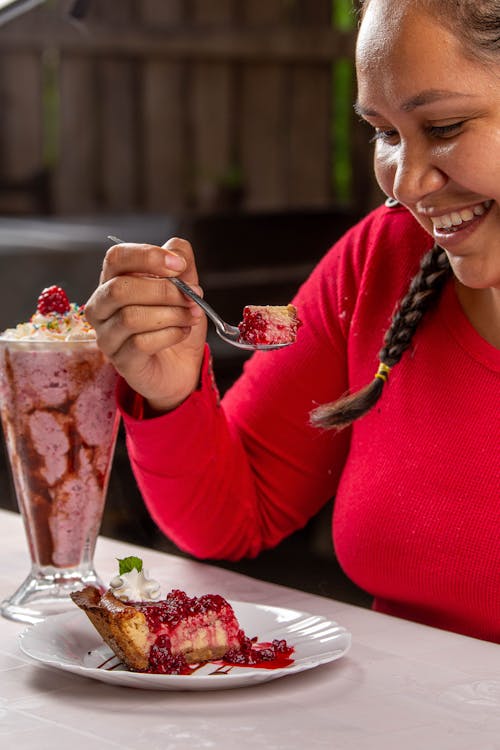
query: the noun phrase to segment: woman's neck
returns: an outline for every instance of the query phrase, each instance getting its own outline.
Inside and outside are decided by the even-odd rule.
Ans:
[[[496,348],[500,350],[500,289],[493,288],[483,289],[474,289],[467,287],[456,281],[457,296],[466,315],[472,325],[485,340]]]

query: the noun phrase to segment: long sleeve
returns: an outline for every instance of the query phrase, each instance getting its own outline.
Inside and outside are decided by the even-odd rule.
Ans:
[[[200,557],[233,559],[257,554],[261,549],[273,546],[289,533],[303,526],[334,493],[348,447],[349,435],[321,434],[309,425],[309,414],[314,405],[322,403],[330,392],[337,371],[338,393],[347,388],[342,336],[338,331],[337,342],[331,332],[330,356],[326,357],[321,322],[310,319],[308,306],[316,316],[315,302],[307,300],[309,292],[295,299],[303,323],[297,344],[284,350],[256,354],[246,366],[244,377],[220,403],[212,377],[210,353],[206,351],[200,389],[174,412],[149,420],[137,419],[124,408],[129,453],[138,483],[152,517],[180,547]],[[123,386],[120,401],[125,406],[128,394]],[[315,291],[312,296],[319,299],[321,292]]]
[[[322,480],[315,478],[308,463],[308,455],[300,454],[297,444],[295,456],[281,441],[274,446],[271,431],[259,435],[259,426],[254,434],[241,435],[237,424],[227,416],[226,406],[220,403],[212,380],[210,353],[206,351],[200,389],[173,413],[144,421],[126,415],[128,449],[138,484],[150,512],[156,522],[179,547],[199,557],[234,559],[257,554],[261,549],[275,544],[290,531],[303,525],[330,496]],[[311,482],[319,484],[314,504],[310,503],[309,487]],[[306,423],[308,414],[304,414],[305,430],[310,430]],[[266,416],[263,412],[261,419],[266,423]],[[275,421],[274,430],[280,430]]]

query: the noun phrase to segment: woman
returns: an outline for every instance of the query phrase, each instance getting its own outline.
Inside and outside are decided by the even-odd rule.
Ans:
[[[108,250],[99,286],[86,307],[101,344],[124,378],[120,394],[132,464],[152,517],[179,546],[200,557],[235,559],[271,546],[303,525],[334,495],[333,535],[337,557],[349,577],[373,595],[376,610],[500,643],[500,4],[498,0],[371,0],[363,6],[356,56],[358,87],[357,111],[374,131],[376,177],[392,203],[374,211],[330,250],[294,299],[303,323],[297,343],[283,350],[256,354],[245,367],[245,373],[219,404],[205,344],[206,322],[200,310],[163,279],[144,277],[178,275],[197,288],[198,280],[192,248],[185,240],[170,239],[162,249],[144,245],[119,245]]]

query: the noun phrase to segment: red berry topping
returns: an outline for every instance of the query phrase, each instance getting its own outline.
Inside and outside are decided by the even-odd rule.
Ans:
[[[63,314],[70,310],[70,304],[67,296],[63,289],[54,285],[43,290],[38,299],[37,309],[43,316],[53,312]]]

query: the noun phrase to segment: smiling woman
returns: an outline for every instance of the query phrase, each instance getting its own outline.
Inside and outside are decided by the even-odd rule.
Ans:
[[[498,169],[491,169],[491,155],[500,155],[500,43],[499,38],[500,14],[498,0],[447,2],[431,0],[403,0],[397,4],[389,0],[369,0],[363,4],[362,22],[357,43],[358,100],[354,109],[374,128],[375,170],[378,182],[386,194],[408,208],[417,220],[436,242],[400,307],[404,315],[396,314],[379,358],[390,369],[397,363],[407,348],[426,308],[440,291],[449,264],[457,279],[457,293],[466,312],[484,337],[492,344],[500,347],[500,230]],[[314,410],[313,419],[317,425],[331,426],[348,423],[372,408],[380,396],[385,379],[379,372],[379,379],[357,394]],[[426,303],[422,305],[424,288]]]
[[[101,345],[123,376],[119,396],[134,473],[153,519],[179,547],[199,557],[234,559],[255,555],[302,527],[334,496],[333,537],[338,560],[349,578],[372,595],[377,610],[500,643],[500,420],[500,86],[500,0],[369,0],[363,7],[356,53],[358,89],[357,111],[374,131],[376,177],[390,200],[352,228],[328,252],[292,300],[302,322],[294,344],[281,351],[258,353],[247,362],[242,376],[220,401],[214,383],[204,321],[194,317],[175,288],[158,277],[179,275],[190,285],[199,285],[194,251],[188,241],[173,237],[162,247],[125,244],[109,249],[100,284],[85,308]]]

